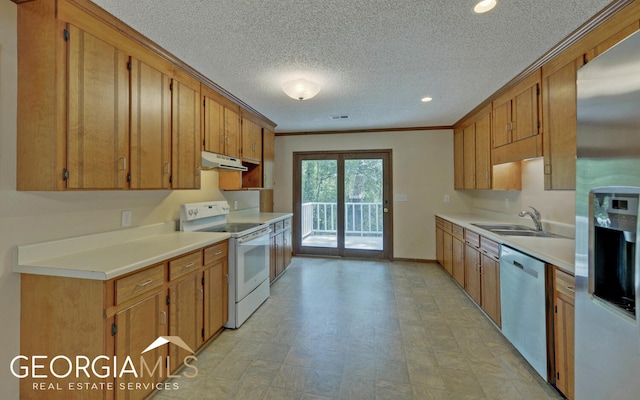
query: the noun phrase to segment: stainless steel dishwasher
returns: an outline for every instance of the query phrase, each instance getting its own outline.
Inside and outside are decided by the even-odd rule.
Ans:
[[[500,258],[500,291],[501,299],[502,331],[505,336],[543,378],[547,379],[546,309],[545,282],[545,263],[528,255],[503,245],[502,244]]]

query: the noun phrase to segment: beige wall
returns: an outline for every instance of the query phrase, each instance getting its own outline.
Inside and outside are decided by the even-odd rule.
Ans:
[[[571,190],[559,191],[544,191],[543,159],[540,158],[522,162],[522,191],[468,191],[473,200],[473,208],[480,210],[486,210],[514,216],[520,211],[531,205],[540,211],[543,220],[566,225],[575,225],[575,191]],[[507,205],[506,199],[510,200]]]
[[[277,212],[293,211],[292,177],[293,161],[293,152],[300,151],[375,149],[392,149],[393,193],[407,195],[407,202],[393,202],[393,224],[394,258],[435,259],[435,212],[470,211],[471,199],[466,193],[453,191],[453,136],[450,130],[439,131],[420,131],[322,135],[282,136],[276,137],[275,154],[277,161],[275,165],[275,174],[274,207]],[[444,203],[444,195],[450,195],[450,203]]]
[[[218,188],[217,172],[202,171],[202,190],[180,191],[141,191],[67,192],[63,193],[45,192],[16,192],[16,124],[17,66],[16,29],[17,5],[9,1],[0,1],[0,317],[3,321],[0,325],[0,386],[3,399],[18,400],[18,380],[8,372],[10,360],[19,353],[20,275],[12,272],[16,246],[23,244],[112,230],[120,229],[120,215],[122,210],[133,210],[133,226],[137,226],[179,219],[178,207],[181,203],[224,199]]]

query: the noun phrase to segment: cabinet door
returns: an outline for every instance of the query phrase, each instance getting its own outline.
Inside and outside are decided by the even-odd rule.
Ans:
[[[274,157],[275,135],[274,130],[265,128],[263,130],[263,153],[262,157],[263,175],[263,189],[274,189]]]
[[[204,98],[204,133],[204,150],[219,154],[225,154],[224,143],[225,145],[225,133],[224,110],[224,106],[206,96]]]
[[[491,114],[487,111],[475,124],[475,189],[491,189],[492,185],[491,172],[491,135]]]
[[[127,182],[129,147],[129,72],[127,68],[128,58],[122,51],[94,36],[81,30],[73,25],[69,25],[68,58],[68,120],[67,143],[67,167],[68,171],[67,188],[72,189],[126,189]]]
[[[467,292],[474,300],[477,304],[481,304],[480,268],[480,252],[474,247],[467,244],[465,247],[465,288]]]
[[[452,257],[453,253],[452,246],[453,238],[451,234],[447,232],[444,232],[443,239],[443,266],[449,275],[452,275],[452,261],[453,263]]]
[[[285,268],[284,247],[284,239],[283,232],[279,232],[281,233],[276,234],[275,238],[276,242],[276,276],[278,276],[283,272]]]
[[[292,256],[292,248],[291,229],[285,229],[283,233],[283,244],[284,270],[291,264]]]
[[[436,258],[439,264],[444,267],[444,230],[438,227],[436,229]]]
[[[222,328],[228,320],[228,263],[226,259],[222,259],[204,271],[205,293],[205,308],[206,318],[205,335],[204,340],[206,341]]]
[[[233,157],[240,158],[241,124],[238,112],[226,107],[224,108],[225,144],[224,154]]]
[[[577,69],[583,64],[583,55],[577,59],[572,60],[562,67],[548,74],[543,77],[544,131],[544,165],[545,189],[549,190],[556,189],[575,189],[576,169],[576,89]]]
[[[575,299],[573,290],[575,286],[574,277],[559,270],[554,267],[554,273],[555,277],[554,282],[555,286],[554,295],[554,335],[556,375],[555,382],[557,388],[569,399],[574,399],[574,331],[575,327],[574,320],[575,311],[574,307]]]
[[[465,245],[463,241],[458,239],[454,237],[452,241],[452,276],[463,288],[465,283],[465,270],[464,259]]]
[[[512,135],[512,140],[516,141],[537,135],[539,131],[538,106],[539,87],[537,82],[519,93],[515,97],[512,104],[513,109],[512,124],[513,128]]]
[[[174,79],[172,85],[172,129],[172,189],[198,189],[200,185],[201,144],[200,121],[200,100],[199,83]]]
[[[499,267],[499,263],[494,259],[483,254],[481,256],[481,305],[483,309],[500,328],[501,324],[500,288]]]
[[[270,238],[270,282],[274,281],[277,275],[276,271],[277,269],[276,264],[277,266],[277,243],[276,236],[278,235],[273,234]],[[273,232],[275,229],[275,225],[274,224],[270,225]]]
[[[203,326],[202,320],[203,316],[203,291],[201,275],[200,271],[194,271],[184,278],[171,285],[169,289],[169,310],[170,316],[169,335],[174,336],[179,336],[190,348],[194,350],[198,348],[201,342]],[[185,356],[192,355],[187,351],[177,346],[171,346],[170,351],[171,371],[175,371],[182,363]]]
[[[464,189],[474,189],[476,185],[475,178],[476,178],[475,163],[476,163],[475,156],[476,152],[475,145],[476,147],[475,132],[475,123],[473,123],[463,129],[463,153],[464,159],[463,163],[464,179]]]
[[[170,78],[156,69],[136,59],[131,58],[131,162],[131,189],[166,189],[170,188],[171,166],[171,101]]]
[[[464,189],[464,163],[464,134],[462,129],[458,129],[454,131],[454,189]]]
[[[511,99],[498,104],[494,104],[492,117],[493,121],[492,138],[492,148],[496,148],[507,144],[511,142],[511,133],[512,125],[511,112],[512,104]]]
[[[262,155],[262,130],[261,126],[246,118],[242,118],[242,157],[243,161],[255,163],[260,163]]]
[[[164,292],[160,292],[120,312],[115,315],[115,323],[117,330],[115,336],[115,354],[118,360],[125,360],[129,355],[132,360],[137,360],[140,354],[144,357],[146,364],[152,368],[160,358],[163,362],[159,365],[164,366],[164,360],[166,359],[168,346],[162,346],[142,354],[142,352],[160,336],[167,336],[167,312]],[[116,388],[121,384],[127,385],[130,381],[135,387],[135,383],[150,384],[161,382],[167,374],[161,366],[161,371],[157,371],[152,376],[136,377],[131,374],[123,374],[121,378],[116,377]],[[115,390],[115,397],[119,400],[134,400],[143,399],[152,391],[153,386],[145,390]]]

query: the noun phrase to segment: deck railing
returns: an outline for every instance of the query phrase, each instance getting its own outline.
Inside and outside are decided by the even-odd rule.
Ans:
[[[382,236],[383,230],[383,210],[382,203],[345,203],[346,212],[345,219],[345,234],[348,236]],[[335,235],[337,232],[337,203],[321,202],[310,202],[302,204],[302,237],[304,238],[310,235]]]

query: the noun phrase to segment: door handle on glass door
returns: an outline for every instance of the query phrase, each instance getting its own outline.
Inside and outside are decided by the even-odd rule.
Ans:
[[[389,210],[386,206],[384,209],[383,207],[383,212],[386,213],[390,212],[389,211]]]

